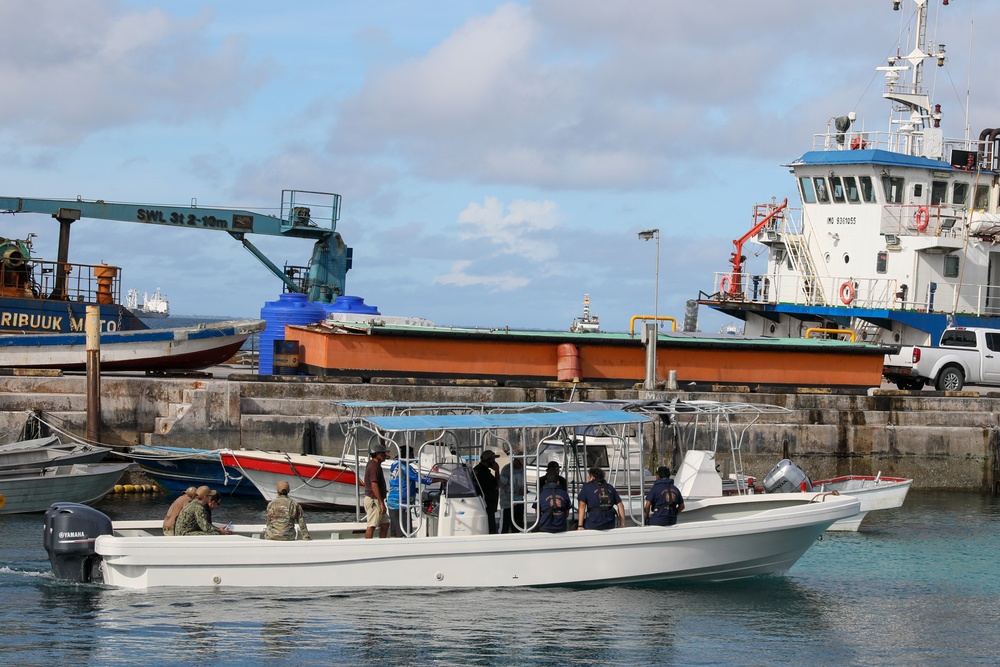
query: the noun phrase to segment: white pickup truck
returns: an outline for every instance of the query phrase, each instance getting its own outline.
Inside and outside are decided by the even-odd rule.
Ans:
[[[901,348],[899,353],[886,355],[882,375],[901,389],[919,390],[929,383],[943,391],[960,391],[966,384],[977,385],[1000,385],[1000,329],[961,327],[953,327],[945,330],[937,347],[917,346]]]

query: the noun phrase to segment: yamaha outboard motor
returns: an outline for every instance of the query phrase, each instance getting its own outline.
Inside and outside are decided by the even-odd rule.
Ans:
[[[98,583],[103,580],[100,569],[100,559],[94,548],[94,542],[99,535],[112,534],[112,523],[109,517],[97,510],[82,504],[61,502],[53,504],[44,514],[44,547],[48,553],[53,572],[59,578],[85,583],[93,582]]]
[[[813,491],[811,482],[805,472],[790,460],[783,458],[766,476],[763,481],[763,488],[766,493]]]

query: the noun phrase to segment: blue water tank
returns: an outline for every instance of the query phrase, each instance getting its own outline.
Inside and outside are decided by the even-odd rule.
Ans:
[[[259,316],[267,323],[260,335],[259,374],[271,374],[273,365],[274,340],[284,340],[285,324],[304,325],[324,321],[326,314],[324,309],[320,304],[309,301],[307,295],[299,293],[284,293],[279,296],[278,301],[266,302]]]
[[[339,312],[348,312],[360,314],[379,315],[377,307],[365,304],[363,297],[344,295],[337,298],[333,303],[322,305],[326,313]]]

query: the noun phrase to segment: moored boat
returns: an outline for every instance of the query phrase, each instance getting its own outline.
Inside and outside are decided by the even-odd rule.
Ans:
[[[190,327],[105,332],[100,337],[101,371],[135,371],[196,370],[222,363],[231,358],[251,335],[264,329],[264,322],[260,320],[244,320],[201,324]],[[86,369],[86,333],[0,334],[0,367],[19,368],[59,369],[66,371],[81,371]]]
[[[304,505],[349,508],[356,508],[364,494],[363,481],[356,473],[358,464],[339,457],[315,456],[282,452],[221,449],[219,453],[222,465],[237,471],[248,480],[269,501],[275,499],[277,483],[284,480],[290,485],[289,497]],[[367,457],[360,462],[363,467]]]
[[[55,502],[88,503],[98,500],[111,491],[122,475],[132,464],[128,463],[92,463],[88,464],[60,465],[41,468],[16,469],[0,471],[0,498],[5,499],[0,509],[0,514],[8,514],[44,511]]]
[[[140,466],[142,470],[168,491],[175,494],[183,493],[188,487],[207,485],[224,495],[260,498],[261,494],[257,489],[238,469],[226,466],[222,463],[219,450],[212,450],[178,447],[138,445],[129,449],[127,456]]]
[[[9,449],[0,449],[0,470],[48,467],[58,465],[71,465],[77,463],[97,463],[103,460],[112,448],[76,442],[63,444],[56,435],[44,438],[34,439],[8,445]]]
[[[236,535],[163,537],[158,521],[114,522],[95,510],[71,504],[55,504],[46,514],[44,542],[55,574],[60,577],[139,589],[166,586],[197,587],[299,587],[378,588],[433,587],[477,588],[732,580],[782,573],[793,565],[832,522],[858,513],[858,500],[826,493],[739,496],[691,501],[675,527],[642,526],[642,514],[630,510],[625,527],[607,531],[579,530],[560,533],[532,532],[536,521],[510,534],[488,535],[485,508],[468,464],[488,443],[509,442],[512,458],[536,456],[540,440],[583,431],[576,446],[588,448],[587,432],[636,432],[641,448],[643,428],[651,419],[619,410],[563,413],[427,415],[364,418],[355,421],[361,443],[370,435],[387,443],[392,451],[413,450],[413,462],[447,442],[450,459],[430,468],[431,483],[419,480],[417,499],[400,499],[400,509],[414,519],[404,539],[363,540],[363,523],[310,525],[311,541],[270,541],[261,539],[262,525],[235,526]]]

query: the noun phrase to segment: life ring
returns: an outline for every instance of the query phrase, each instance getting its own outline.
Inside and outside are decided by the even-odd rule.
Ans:
[[[855,297],[855,289],[853,284],[849,281],[843,283],[840,288],[840,300],[846,305],[850,305],[853,301]]]
[[[723,276],[720,281],[720,291],[724,294],[728,294],[730,290],[731,284],[731,280],[729,276]]]
[[[851,141],[850,145],[852,150],[865,149],[867,144],[865,140],[860,137],[854,137]]]
[[[915,212],[915,226],[918,231],[923,232],[927,228],[930,216],[928,208],[926,206],[922,206]]]

